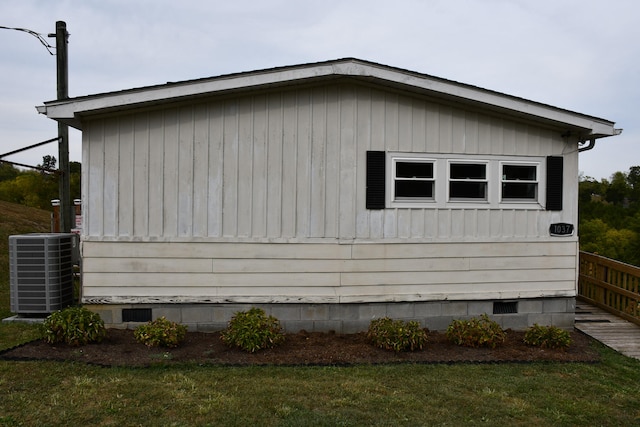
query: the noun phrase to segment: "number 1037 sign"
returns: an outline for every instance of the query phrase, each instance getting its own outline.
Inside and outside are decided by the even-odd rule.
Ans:
[[[574,225],[566,223],[555,223],[550,225],[550,234],[553,236],[572,236],[574,231]]]

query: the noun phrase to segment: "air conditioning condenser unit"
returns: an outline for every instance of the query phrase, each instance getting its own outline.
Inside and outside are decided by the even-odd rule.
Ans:
[[[48,314],[73,304],[73,266],[74,256],[78,243],[78,236],[70,233],[47,233],[35,234],[15,235],[9,237],[10,273],[10,308],[13,313],[20,314]]]

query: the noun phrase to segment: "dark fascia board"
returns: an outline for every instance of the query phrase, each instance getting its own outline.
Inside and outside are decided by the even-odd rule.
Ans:
[[[433,76],[353,58],[345,58],[336,60],[260,70],[138,88],[45,102],[43,106],[36,107],[39,112],[54,120],[60,121],[81,130],[84,116],[111,113],[195,100],[202,98],[301,85],[316,84],[333,80],[352,80],[445,100],[527,120],[544,123],[581,134],[582,139],[592,139],[615,135],[621,132],[614,128],[614,122],[505,94]]]

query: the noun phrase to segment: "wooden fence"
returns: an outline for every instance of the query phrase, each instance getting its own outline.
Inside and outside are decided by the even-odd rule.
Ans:
[[[578,297],[590,303],[630,321],[640,325],[640,268],[594,254],[580,251],[579,264]]]

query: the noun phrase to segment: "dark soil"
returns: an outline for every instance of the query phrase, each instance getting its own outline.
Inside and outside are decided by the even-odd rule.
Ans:
[[[218,333],[188,332],[185,341],[177,348],[149,348],[135,341],[132,330],[109,329],[107,337],[102,343],[75,347],[64,345],[49,345],[40,340],[31,342],[3,352],[0,358],[14,360],[44,360],[75,361],[106,366],[123,366],[140,367],[160,364],[193,363],[212,365],[339,365],[397,363],[455,363],[464,362],[481,363],[550,361],[557,362],[598,362],[599,354],[591,344],[591,339],[579,332],[571,332],[572,344],[567,351],[544,349],[526,346],[522,341],[524,332],[507,331],[507,341],[496,349],[484,348],[466,348],[449,343],[443,333],[429,332],[429,342],[423,350],[411,352],[395,352],[376,348],[369,343],[364,334],[309,333],[302,331],[296,334],[287,334],[284,344],[276,348],[264,350],[251,354],[242,350],[230,348],[223,344]]]

